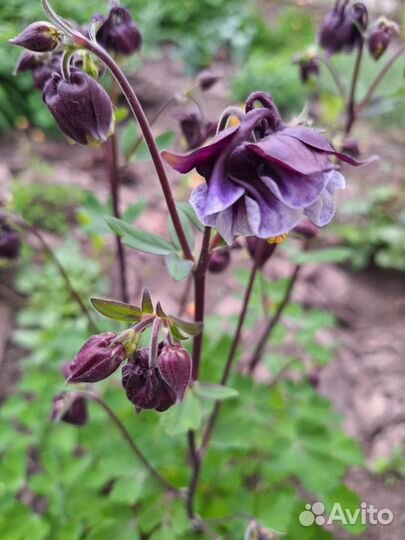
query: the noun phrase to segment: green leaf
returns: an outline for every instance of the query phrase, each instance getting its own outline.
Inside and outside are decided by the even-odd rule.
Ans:
[[[147,205],[146,201],[142,200],[139,201],[129,206],[125,211],[122,216],[123,220],[129,223],[133,223],[143,212],[147,207]]]
[[[122,237],[124,243],[129,246],[140,251],[157,255],[167,255],[175,250],[175,247],[168,241],[152,233],[140,229],[136,229],[127,223],[119,219],[112,217],[107,217],[106,221],[108,225],[114,233]]]
[[[153,314],[154,312],[153,302],[152,301],[150,292],[148,288],[144,288],[142,292],[141,308],[141,312],[144,314]]]
[[[136,323],[141,319],[142,313],[139,307],[121,302],[99,298],[92,297],[90,300],[94,308],[101,314],[111,319],[125,322]]]
[[[238,396],[238,391],[232,388],[222,385],[215,384],[211,383],[201,382],[197,382],[194,386],[195,393],[200,397],[204,399],[215,400],[224,400],[234,398]]]
[[[128,117],[129,111],[127,107],[119,107],[115,109],[114,116],[116,124],[120,123]]]
[[[185,234],[190,250],[193,250],[195,245],[195,241],[192,227],[190,221],[184,213],[179,212],[179,218]],[[181,250],[181,245],[178,238],[176,231],[174,227],[172,219],[169,216],[168,221],[168,228],[170,235],[170,237],[173,243],[177,247],[180,252]]]
[[[188,220],[202,232],[204,232],[204,228],[205,228],[204,224],[200,221],[195,212],[193,208],[189,202],[178,202],[180,203],[176,203],[178,210],[188,218]]]
[[[348,260],[352,256],[352,252],[351,248],[339,247],[312,251],[302,252],[290,255],[291,261],[297,264],[306,265],[304,264],[323,263],[340,263]]]
[[[123,154],[128,158],[134,145],[137,138],[138,132],[137,125],[131,121],[126,125],[122,131],[120,139],[120,145],[122,149]]]
[[[111,493],[110,498],[114,501],[124,503],[133,504],[138,501],[140,497],[144,491],[144,484],[145,476],[143,472],[139,472],[134,475],[130,475],[123,477],[118,478],[115,482]]]
[[[204,324],[200,322],[195,322],[185,321],[175,316],[170,315],[171,322],[179,329],[190,336],[194,336],[199,334],[202,330]]]
[[[177,404],[165,413],[161,415],[161,424],[168,434],[172,436],[185,433],[190,430],[196,430],[199,428],[202,418],[202,409],[199,401],[192,391],[188,391],[183,402]]]
[[[168,255],[166,259],[166,265],[169,272],[175,281],[180,281],[184,279],[189,276],[193,268],[193,262],[188,260],[183,259],[178,253],[174,252]]]
[[[172,147],[174,143],[176,136],[175,131],[168,130],[161,134],[156,137],[156,144],[159,150],[160,151]],[[145,141],[142,141],[138,148],[136,152],[131,158],[137,161],[144,161],[150,159],[150,153]]]

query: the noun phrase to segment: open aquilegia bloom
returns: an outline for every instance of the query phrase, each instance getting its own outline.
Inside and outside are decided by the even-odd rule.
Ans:
[[[336,152],[326,139],[315,130],[303,127],[290,127],[284,124],[270,96],[259,92],[250,95],[246,103],[246,111],[239,126],[223,129],[209,144],[186,155],[178,155],[163,151],[163,158],[177,171],[185,174],[194,168],[207,180],[193,190],[190,201],[200,220],[207,226],[215,227],[227,243],[231,244],[236,235],[270,238],[287,233],[305,216],[318,226],[324,226],[330,222],[334,214],[334,191],[345,187],[345,179],[338,171],[336,166],[329,158],[333,156],[352,165],[362,165],[349,156]],[[253,108],[255,101],[261,102],[263,108]]]

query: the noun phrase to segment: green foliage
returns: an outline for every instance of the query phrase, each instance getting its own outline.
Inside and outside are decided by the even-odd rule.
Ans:
[[[330,232],[339,236],[350,249],[350,262],[356,268],[365,268],[371,261],[383,268],[391,268],[399,270],[405,269],[405,264],[403,256],[405,215],[405,211],[401,207],[402,198],[397,187],[384,185],[367,192],[367,196],[361,200],[355,199],[342,205],[340,210],[339,221],[331,225]]]
[[[44,230],[50,231],[57,234],[63,235],[67,233],[70,227],[75,221],[75,207],[83,201],[84,195],[79,189],[57,184],[39,183],[37,182],[24,184],[17,180],[14,180],[11,191],[15,209],[25,220],[29,224]]]

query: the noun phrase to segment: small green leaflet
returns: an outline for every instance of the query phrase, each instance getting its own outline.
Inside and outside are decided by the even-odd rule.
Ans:
[[[183,259],[178,253],[175,252],[170,254],[166,258],[166,264],[168,271],[175,281],[180,281],[184,279],[189,276],[193,268],[193,262],[188,260]]]
[[[124,244],[137,250],[156,255],[167,255],[176,250],[175,246],[168,241],[150,232],[135,228],[121,220],[113,217],[107,217],[106,221],[108,225],[114,233],[122,237]]]
[[[309,251],[305,251],[297,253],[290,254],[290,260],[296,264],[305,265],[305,264],[324,263],[340,263],[348,260],[352,256],[352,252],[351,248],[339,247],[334,248],[327,248],[319,250]]]
[[[215,401],[230,399],[237,397],[239,395],[238,391],[232,388],[222,385],[204,382],[199,382],[194,384],[193,388],[198,396],[204,399],[213,400],[217,400]]]
[[[144,288],[142,292],[141,309],[142,314],[153,314],[154,312],[153,302],[152,301],[150,292],[148,288]]]
[[[90,300],[94,308],[101,314],[111,319],[124,322],[133,323],[139,322],[142,316],[142,312],[138,307],[128,304],[116,301],[92,297]]]
[[[196,430],[199,428],[202,418],[202,412],[201,405],[198,399],[190,389],[186,394],[183,402],[178,403],[161,416],[161,425],[170,436],[182,434],[187,432],[190,430]]]

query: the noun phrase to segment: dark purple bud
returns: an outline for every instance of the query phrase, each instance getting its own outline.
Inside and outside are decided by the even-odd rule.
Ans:
[[[197,83],[200,88],[205,91],[209,90],[210,88],[216,84],[221,77],[212,71],[208,69],[206,70],[202,70],[197,77]]]
[[[203,123],[202,120],[198,114],[193,112],[185,112],[178,115],[177,116],[182,134],[186,142],[187,148],[191,150],[199,147],[210,137],[214,135],[216,130],[216,125],[211,122]]]
[[[393,36],[399,32],[399,29],[396,23],[385,18],[381,17],[373,26],[370,31],[368,38],[368,48],[371,55],[377,61],[384,53],[388,47],[391,41]]]
[[[108,136],[112,133],[114,124],[113,107],[109,96],[99,83],[83,72],[74,70],[71,74],[70,80],[65,80],[59,73],[53,73],[51,78],[46,84],[43,91],[43,99],[61,129],[69,138],[83,145],[98,144],[107,140]]]
[[[33,70],[32,75],[33,83],[35,88],[42,91],[44,88],[47,82],[51,79],[53,71],[49,65],[42,65]]]
[[[220,273],[224,271],[228,266],[230,262],[230,252],[228,248],[220,248],[213,251],[210,257],[208,265],[208,271],[212,273]]]
[[[314,77],[318,77],[320,73],[319,65],[316,59],[312,57],[304,56],[296,60],[299,67],[299,72],[302,83],[307,83],[310,79]]]
[[[350,155],[354,157],[356,157],[360,156],[360,150],[358,142],[355,138],[349,136],[345,138],[344,139],[341,147],[341,151]]]
[[[313,369],[308,373],[307,377],[309,384],[315,388],[316,388],[319,386],[320,382],[320,373],[319,369]]]
[[[15,38],[8,41],[12,44],[23,47],[34,52],[51,52],[57,48],[61,41],[61,34],[56,27],[47,22],[39,21],[31,24],[26,28]]]
[[[302,236],[307,239],[309,239],[313,238],[318,235],[318,228],[313,224],[309,221],[303,221],[295,227],[294,226],[293,232],[297,233],[298,235]]]
[[[88,421],[88,413],[87,400],[83,396],[68,394],[59,394],[54,398],[51,416],[51,421],[61,421],[72,424],[72,425],[81,426],[85,425]]]
[[[273,254],[278,243],[269,244],[267,240],[262,239],[252,236],[246,238],[246,242],[248,251],[253,261],[260,248],[260,255],[258,259],[258,267],[262,268]]]
[[[0,213],[0,258],[13,259],[17,258],[19,254],[21,245],[21,241],[19,232],[12,227],[8,222],[4,214]]]
[[[150,409],[155,409],[162,413],[175,403],[176,399],[176,395],[172,389],[167,385],[160,375],[158,368],[149,366],[149,353],[148,349],[142,349],[135,353],[122,370],[122,383],[128,398],[139,410]]]
[[[181,344],[176,343],[164,346],[158,358],[158,366],[160,374],[164,380],[174,391],[178,399],[182,400],[186,390],[190,382],[192,366],[192,360],[187,350],[183,348]]]
[[[109,15],[102,23],[96,34],[96,38],[98,43],[107,50],[117,54],[127,56],[132,54],[140,49],[142,42],[142,36],[137,26],[132,19],[131,15],[128,10],[120,6],[116,6],[111,8]]]
[[[26,50],[21,55],[17,63],[15,70],[15,74],[21,73],[29,71],[32,71],[38,67],[38,66],[43,64],[43,60],[42,56],[30,51]]]
[[[329,55],[344,51],[350,52],[354,48],[359,46],[363,38],[363,34],[367,27],[368,21],[368,12],[366,7],[363,3],[357,2],[352,5],[350,0],[337,0],[333,9],[326,16],[321,26],[319,37],[320,45],[327,51]]]
[[[120,365],[125,359],[127,355],[126,351],[122,343],[118,342],[114,342],[117,334],[110,332],[105,333],[93,336],[85,343],[69,366],[70,374],[67,380],[68,383],[75,383],[84,382],[93,383],[99,381],[108,377],[117,370]]]

